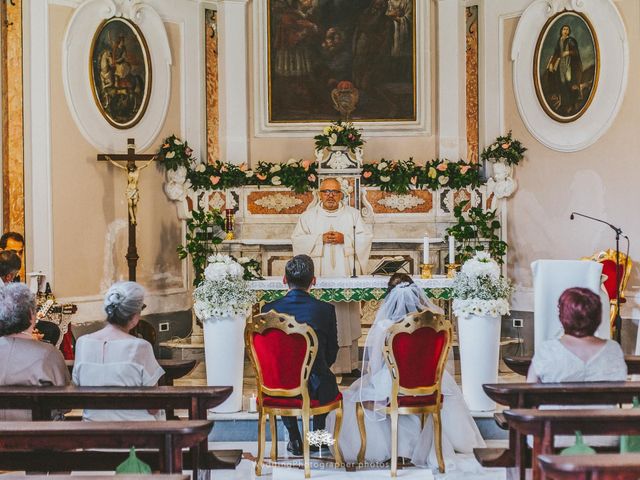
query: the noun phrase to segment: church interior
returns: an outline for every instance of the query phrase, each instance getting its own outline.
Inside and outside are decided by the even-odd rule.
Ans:
[[[364,478],[519,479],[638,478],[640,474],[639,382],[634,380],[640,371],[640,251],[629,242],[640,237],[640,222],[628,216],[640,195],[633,176],[634,128],[640,121],[640,90],[632,80],[640,75],[640,1],[629,0],[0,0],[0,162],[2,166],[0,269],[0,476],[137,473],[163,478]]]

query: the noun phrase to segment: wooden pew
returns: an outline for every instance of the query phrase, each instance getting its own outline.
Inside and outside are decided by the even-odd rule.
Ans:
[[[513,371],[521,375],[526,376],[531,363],[531,357],[525,356],[507,356],[503,357],[504,363]],[[634,355],[625,355],[625,362],[626,362],[629,374],[640,374],[640,356]]]
[[[52,410],[75,409],[188,409],[189,420],[207,420],[207,410],[221,404],[232,393],[232,387],[171,387],[167,386],[153,387],[78,387],[71,385],[63,387],[0,386],[0,409],[18,409],[31,410],[33,420],[50,420]],[[242,450],[216,451],[208,452],[207,440],[203,439],[199,451],[191,449],[192,462],[196,465],[195,455],[199,455],[198,465],[202,468],[212,469],[223,468],[235,468],[241,460]],[[10,460],[5,456],[0,456],[0,470]]]
[[[534,460],[540,455],[553,454],[553,442],[555,435],[573,435],[577,429],[585,435],[635,435],[640,434],[640,409],[624,409],[612,408],[610,409],[588,410],[551,410],[523,409],[507,410],[503,413],[509,424],[510,429],[514,429],[522,439],[527,435],[533,435],[533,450],[532,455]],[[516,466],[520,472],[520,478],[524,480],[526,467],[522,447],[516,451]],[[539,480],[543,478],[537,460],[533,461],[533,480]]]
[[[160,471],[164,473],[182,473],[183,467],[182,448],[198,449],[200,444],[206,440],[214,422],[203,420],[181,420],[183,421],[149,422],[57,422],[53,421],[39,422],[0,422],[0,451],[5,452],[31,451],[32,456],[37,455],[50,460],[55,466],[56,450],[64,450],[102,448],[150,448],[159,450]],[[35,450],[46,450],[49,452],[32,452]],[[31,465],[24,465],[24,469],[29,469]],[[113,470],[118,465],[112,465]]]
[[[640,382],[577,382],[573,383],[519,383],[487,384],[483,385],[484,392],[493,400],[511,409],[536,408],[542,405],[586,405],[631,403],[634,396],[640,395]],[[509,429],[509,447],[505,449],[486,448],[474,449],[474,453],[477,459],[485,467],[515,467],[516,448],[520,448],[526,451],[526,444],[523,439],[518,437],[514,429]],[[501,424],[507,423],[502,414],[497,413],[496,420]]]
[[[538,462],[542,471],[547,479],[556,480],[637,480],[640,476],[640,454],[636,453],[627,454],[607,454],[570,456],[550,455],[542,455],[538,457]]]
[[[192,371],[196,365],[196,360],[185,360],[163,359],[159,359],[158,362],[165,371],[165,374],[160,378],[159,385],[173,386],[175,380],[183,377]],[[74,360],[66,360],[65,362],[70,373],[72,372],[74,364]]]

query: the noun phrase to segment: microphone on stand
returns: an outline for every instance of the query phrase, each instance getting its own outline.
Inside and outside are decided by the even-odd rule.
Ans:
[[[570,218],[570,220],[574,220],[574,213],[571,213]]]
[[[616,267],[615,266],[616,298],[616,316],[614,321],[615,329],[615,339],[619,344],[621,341],[621,332],[622,320],[620,312],[620,300],[621,294],[620,289],[621,285],[621,281],[619,269],[620,261],[620,254],[619,243],[621,235],[628,239],[628,236],[622,234],[622,229],[610,223],[603,220],[576,212],[572,212],[569,219],[573,220],[575,215],[583,217],[609,226],[616,234],[616,257],[615,261]],[[626,271],[627,265],[625,262],[624,271]]]
[[[356,227],[354,223],[353,228],[353,269],[351,278],[357,278],[356,265]]]

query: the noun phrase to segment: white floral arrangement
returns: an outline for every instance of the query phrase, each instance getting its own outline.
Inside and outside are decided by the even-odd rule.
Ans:
[[[254,303],[256,299],[255,294],[249,287],[248,282],[242,278],[245,272],[244,267],[227,255],[215,254],[208,258],[209,263],[204,272],[204,280],[195,290],[193,294],[195,315],[202,321],[223,317],[245,315]]]
[[[510,309],[509,300],[513,290],[509,281],[501,275],[500,266],[487,252],[479,252],[461,266],[461,271],[456,276],[453,283],[453,311],[459,317],[465,317],[473,314],[483,316],[499,316],[508,314]]]

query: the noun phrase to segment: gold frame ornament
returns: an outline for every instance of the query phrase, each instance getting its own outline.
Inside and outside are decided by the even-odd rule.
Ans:
[[[262,469],[265,444],[266,415],[269,419],[272,442],[270,457],[273,462],[277,461],[277,439],[276,416],[301,416],[303,428],[303,453],[305,478],[310,478],[310,455],[309,442],[307,441],[311,416],[324,414],[336,409],[335,438],[335,462],[338,467],[343,465],[342,455],[339,446],[339,436],[341,427],[343,407],[342,399],[328,404],[313,408],[309,394],[308,381],[318,350],[318,341],[316,333],[309,325],[296,322],[295,317],[274,311],[270,311],[262,314],[254,315],[245,328],[245,344],[255,371],[257,384],[258,432],[258,451],[255,471],[257,476],[262,475]],[[276,329],[284,332],[288,335],[296,334],[304,337],[306,341],[306,352],[301,373],[299,386],[292,389],[272,389],[264,386],[261,368],[258,361],[253,341],[254,334],[261,334],[269,329]],[[263,401],[263,395],[282,397],[302,397],[302,408],[289,408],[265,407]]]
[[[537,98],[541,107],[549,117],[558,122],[563,123],[569,123],[573,122],[582,116],[589,108],[595,96],[598,87],[600,72],[600,52],[598,40],[594,27],[586,15],[580,12],[568,10],[564,10],[549,18],[541,30],[537,40],[534,53],[533,70],[533,81]],[[556,22],[561,21],[565,17],[577,17],[587,28],[593,42],[594,65],[593,80],[588,98],[576,113],[565,116],[555,111],[553,107],[548,103],[543,87],[540,72],[540,68],[541,55],[541,51],[545,44],[551,29],[555,26]],[[582,95],[582,84],[577,86],[580,95]],[[568,25],[570,32],[572,27]]]
[[[453,330],[451,322],[441,315],[437,315],[430,311],[409,313],[400,321],[392,325],[387,332],[383,349],[383,355],[392,378],[392,388],[389,405],[381,411],[390,416],[391,422],[391,477],[397,478],[398,437],[398,415],[421,415],[421,426],[424,426],[426,415],[431,414],[434,422],[434,433],[439,471],[445,474],[445,466],[442,451],[442,435],[441,422],[442,394],[441,383],[445,364],[452,341]],[[393,340],[397,334],[410,334],[422,328],[430,328],[436,332],[447,331],[447,337],[436,368],[435,384],[427,387],[407,388],[401,387],[399,383],[399,373],[393,350]],[[368,402],[356,402],[356,412],[361,440],[361,446],[358,456],[358,464],[364,465],[366,447],[366,431],[364,419],[364,408],[369,407]],[[403,407],[398,406],[398,395],[418,396],[423,395],[434,395],[437,401],[434,405]]]
[[[125,17],[112,17],[103,21],[97,28],[92,40],[89,58],[89,77],[92,94],[97,107],[103,117],[109,124],[118,129],[130,129],[139,123],[144,116],[150,100],[152,89],[152,67],[151,58],[146,40],[142,32],[135,23]],[[124,102],[128,107],[132,101],[137,108],[126,116],[126,120],[119,121],[110,110],[112,102]],[[132,53],[127,52],[127,38],[122,33],[122,28],[127,29],[130,33],[128,45],[131,45],[131,36],[135,42],[134,45],[139,48],[142,58],[138,58]],[[134,71],[129,61],[131,58],[142,62],[144,70],[144,76]],[[115,39],[110,34],[118,28],[114,28],[106,32],[106,39],[102,34],[115,23],[121,24],[119,38]],[[111,42],[111,50],[103,45],[105,41]],[[100,51],[96,50],[102,45]]]

